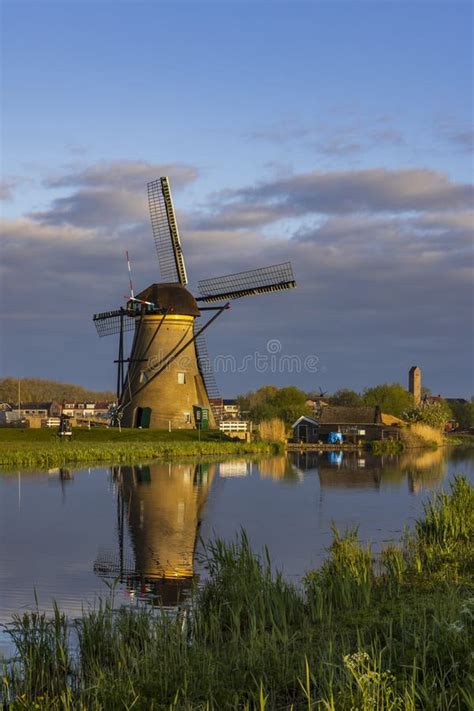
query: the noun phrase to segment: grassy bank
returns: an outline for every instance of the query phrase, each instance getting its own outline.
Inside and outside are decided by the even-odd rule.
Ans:
[[[396,440],[389,439],[373,441],[368,443],[369,450],[374,454],[398,454],[411,449],[429,448],[434,449],[441,446],[471,445],[474,441],[473,437],[469,435],[457,438],[451,435],[447,435],[435,428],[422,423],[413,423],[400,429],[400,438]]]
[[[157,615],[148,611],[124,609],[114,613],[107,604],[75,621],[73,631],[58,610],[52,620],[39,613],[18,616],[9,629],[18,651],[18,661],[4,670],[3,694],[11,709],[163,709],[210,710],[241,709],[319,709],[329,711],[412,711],[419,709],[434,711],[472,710],[474,701],[472,639],[474,631],[474,491],[464,479],[457,479],[449,495],[443,494],[426,507],[425,514],[401,546],[389,546],[375,563],[370,550],[360,546],[355,532],[335,533],[328,559],[320,569],[307,574],[302,587],[295,587],[273,571],[267,554],[259,557],[252,552],[244,533],[233,546],[217,541],[207,549],[208,582],[195,593],[191,615],[183,610],[177,616]],[[71,652],[71,634],[77,642],[76,652]]]
[[[399,435],[399,439],[394,441],[390,440],[386,440],[375,443],[372,451],[376,454],[394,454],[411,449],[432,448],[432,449],[445,444],[446,439],[443,433],[439,430],[422,423],[411,423],[400,428]]]
[[[131,463],[141,460],[159,459],[188,456],[230,455],[237,454],[268,454],[280,451],[278,444],[263,442],[247,443],[240,440],[232,440],[218,431],[202,431],[200,438],[198,432],[193,430],[179,430],[172,432],[156,430],[114,429],[79,429],[73,429],[73,435],[70,441],[63,441],[52,431],[45,429],[18,430],[12,429],[0,429],[0,466],[59,466],[68,464],[121,463]]]

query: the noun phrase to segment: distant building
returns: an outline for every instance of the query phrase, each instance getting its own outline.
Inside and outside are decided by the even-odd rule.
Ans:
[[[409,391],[413,396],[415,404],[418,404],[421,400],[421,369],[417,366],[412,366],[409,372]]]
[[[433,403],[438,403],[445,402],[445,399],[440,395],[442,394],[434,395],[429,395],[427,394],[423,396],[423,400],[424,402]]]
[[[210,398],[210,404],[216,421],[227,420],[240,420],[241,418],[240,408],[235,399]]]
[[[63,414],[69,417],[82,418],[105,418],[108,416],[109,408],[109,403],[104,402],[100,403],[90,402],[64,402],[62,408],[62,414]]]
[[[337,432],[342,434],[344,442],[351,442],[355,443],[390,438],[399,438],[399,426],[402,421],[391,416],[384,415],[378,406],[374,407],[361,407],[327,406],[322,408],[318,420],[305,416],[300,417],[292,426],[294,441],[306,443],[327,442],[329,433]]]
[[[22,416],[17,408],[19,406],[10,403],[2,402],[0,405],[0,426],[7,426],[18,423],[22,420]]]
[[[368,406],[358,407],[330,406],[322,409],[320,420],[320,436],[325,442],[330,432],[338,432],[342,433],[344,441],[348,440],[353,442],[383,439],[384,435],[383,431],[386,427],[383,422],[381,409],[377,406],[373,407]]]
[[[60,417],[62,410],[61,404],[55,401],[51,401],[49,402],[26,402],[20,403],[20,408],[21,414],[27,418],[30,416],[35,417],[47,418],[50,417]]]

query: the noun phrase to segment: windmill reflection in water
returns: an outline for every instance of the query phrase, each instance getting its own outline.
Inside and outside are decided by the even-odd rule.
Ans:
[[[94,564],[94,570],[100,577],[123,584],[130,595],[154,604],[173,606],[185,598],[196,578],[194,574],[194,554],[201,513],[215,474],[216,465],[206,463],[188,464],[160,463],[140,466],[122,466],[111,469],[116,489],[118,549],[112,553],[104,552],[99,555]],[[127,527],[133,553],[133,560],[127,559],[125,554],[127,534]]]

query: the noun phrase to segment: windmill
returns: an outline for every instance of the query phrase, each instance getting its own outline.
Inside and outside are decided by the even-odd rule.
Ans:
[[[124,427],[179,428],[195,428],[199,412],[209,412],[209,427],[216,426],[209,399],[219,395],[204,341],[204,332],[229,306],[229,301],[234,299],[285,290],[296,286],[290,262],[214,278],[202,280],[198,284],[200,295],[195,297],[186,289],[187,275],[168,178],[163,177],[147,184],[150,217],[162,281],[152,284],[135,296],[132,290],[126,305],[115,310],[94,314],[93,319],[99,336],[119,335],[117,366],[117,409],[115,414]],[[129,358],[124,357],[124,334],[132,330],[134,334]],[[203,312],[212,312],[206,322],[202,323]]]

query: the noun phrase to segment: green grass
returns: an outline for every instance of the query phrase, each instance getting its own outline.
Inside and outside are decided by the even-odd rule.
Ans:
[[[74,428],[72,440],[76,442],[99,443],[112,443],[116,442],[137,443],[186,442],[199,441],[199,431],[190,429],[175,430],[171,432],[167,430],[135,429],[122,428],[120,432],[118,428],[94,427],[90,429],[84,428]],[[0,432],[0,444],[50,443],[58,440],[57,433],[57,428],[53,429],[46,428],[28,429],[2,428]],[[200,440],[213,442],[230,441],[228,437],[218,430],[202,430]]]
[[[58,609],[50,619],[39,612],[17,616],[9,627],[19,658],[3,669],[3,697],[8,709],[55,709],[216,710],[238,709],[354,711],[466,711],[474,706],[472,637],[474,633],[474,586],[472,560],[474,541],[474,490],[462,478],[456,480],[449,495],[440,495],[426,507],[425,514],[400,546],[390,546],[376,562],[369,548],[360,546],[355,529],[344,534],[336,532],[328,557],[321,568],[307,574],[302,585],[294,586],[273,570],[267,551],[256,556],[243,532],[233,544],[215,541],[206,550],[207,582],[195,591],[191,608],[183,607],[173,616],[144,609],[123,608],[115,612],[107,601],[69,625]]]
[[[474,434],[464,433],[455,432],[446,434],[446,444],[453,446],[474,447]]]
[[[217,431],[202,431],[200,438],[197,430],[177,430],[172,432],[157,430],[117,429],[95,428],[89,429],[78,428],[73,430],[73,435],[70,440],[62,441],[55,432],[47,429],[16,430],[12,429],[0,429],[0,466],[55,466],[69,464],[90,464],[103,462],[116,463],[132,463],[138,461],[186,456],[199,456],[245,454],[274,453],[279,452],[279,445],[274,443],[260,442],[247,443],[240,440],[230,438]]]
[[[371,453],[376,455],[393,454],[398,454],[402,453],[405,449],[404,443],[400,440],[375,440],[368,443],[368,448]]]

